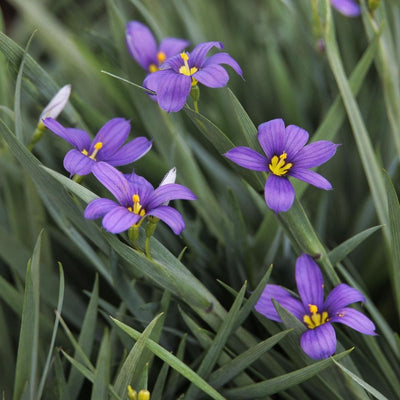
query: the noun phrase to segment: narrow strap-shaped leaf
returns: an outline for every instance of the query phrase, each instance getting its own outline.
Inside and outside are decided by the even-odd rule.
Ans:
[[[387,239],[389,239],[389,233],[387,227],[387,203],[385,186],[381,172],[381,168],[378,163],[366,128],[359,109],[351,90],[346,76],[337,45],[330,6],[326,0],[326,23],[325,38],[327,55],[330,66],[336,81],[343,100],[352,129],[358,150],[369,185],[371,193],[379,220],[384,227],[383,230]]]
[[[158,357],[169,364],[173,368],[176,370],[186,378],[198,386],[201,390],[207,394],[212,398],[216,400],[222,400],[226,399],[213,388],[202,378],[184,363],[161,346],[155,342],[150,339],[146,339],[146,346]],[[113,318],[112,319],[115,324],[135,340],[139,340],[141,333],[128,326],[121,322]]]
[[[96,370],[94,374],[93,388],[91,395],[91,400],[104,400],[108,399],[108,389],[110,378],[111,347],[108,331],[108,329],[106,328],[102,339],[96,365]]]
[[[258,383],[248,386],[240,388],[228,390],[224,393],[229,400],[250,399],[260,398],[264,396],[281,392],[301,383],[311,378],[330,366],[333,365],[333,360],[340,360],[351,352],[352,348],[346,351],[324,360],[316,362],[310,365],[292,372]]]
[[[215,371],[210,375],[209,382],[212,386],[218,388],[228,382],[239,373],[243,371],[253,363],[277,343],[291,331],[289,330],[285,330],[259,343],[243,353],[242,353],[228,363],[224,364],[222,367]]]
[[[368,392],[372,395],[378,400],[390,400],[386,397],[373,387],[362,379],[353,373],[338,362],[333,358],[332,357],[332,361],[347,375],[355,382],[365,389]]]
[[[98,305],[99,295],[98,290],[98,276],[96,276],[89,304],[82,324],[78,342],[80,348],[89,358],[93,346],[96,326]],[[72,369],[68,381],[68,389],[73,399],[79,392],[84,382],[83,376],[76,369]],[[82,359],[80,354],[76,349],[74,359],[80,362]]]
[[[234,328],[238,314],[244,298],[245,291],[247,286],[247,282],[244,283],[233,304],[215,337],[212,344],[205,355],[197,371],[199,375],[206,379],[210,374],[224,348],[226,343]],[[198,390],[193,386],[191,386],[186,393],[186,398],[194,398]]]
[[[394,291],[394,297],[398,314],[400,316],[400,204],[396,192],[388,174],[385,173],[387,193],[388,197],[389,219],[389,226],[391,235],[390,248],[390,252],[392,260],[391,276],[390,280]]]
[[[48,352],[48,354],[44,368],[42,374],[38,389],[37,398],[41,399],[46,381],[47,376],[49,372],[51,361],[53,357],[53,352],[59,325],[59,316],[61,313],[63,304],[64,296],[64,290],[65,286],[63,269],[61,263],[59,263],[59,291],[57,305],[56,314],[56,318],[54,324],[53,331]]]
[[[355,249],[362,243],[372,234],[383,226],[376,226],[367,229],[355,235],[349,239],[345,241],[333,249],[328,253],[328,256],[333,266],[337,264],[337,263],[342,261],[345,257]]]
[[[13,398],[15,400],[19,400],[26,389],[28,390],[28,399],[34,400],[36,393],[36,375],[39,341],[39,312],[40,290],[40,260],[41,242],[42,234],[40,234],[37,240],[32,257],[28,264],[25,283],[25,293],[21,321],[21,325],[18,348],[15,376]]]
[[[131,384],[132,379],[137,369],[138,364],[142,354],[146,346],[146,342],[150,336],[158,321],[162,314],[157,315],[145,329],[140,337],[130,351],[121,368],[117,376],[115,381],[114,388],[116,392],[121,398],[125,398],[127,394],[127,388],[129,384]]]

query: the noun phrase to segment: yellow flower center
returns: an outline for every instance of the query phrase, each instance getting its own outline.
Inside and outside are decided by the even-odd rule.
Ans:
[[[324,311],[321,313],[318,312],[318,308],[316,305],[310,304],[309,305],[310,315],[306,313],[303,317],[303,321],[309,329],[313,329],[329,321],[328,315],[328,311]]]
[[[274,155],[271,159],[269,166],[270,171],[275,175],[279,176],[283,176],[284,175],[289,171],[293,164],[291,163],[286,163],[287,153],[283,152],[280,156]]]
[[[161,51],[157,53],[157,60],[159,65],[160,65],[165,61],[167,57],[165,53]]]
[[[96,161],[96,157],[99,150],[103,147],[103,143],[101,142],[99,142],[94,145],[94,149],[92,153],[89,155],[88,151],[85,149],[82,150],[81,153],[95,161]]]
[[[180,73],[184,75],[189,76],[193,75],[194,73],[198,71],[198,68],[196,67],[189,68],[188,62],[189,56],[185,53],[184,52],[180,54],[180,55],[184,62],[184,65],[180,67],[179,72]],[[193,86],[193,81],[192,84]]]
[[[149,72],[151,73],[155,72],[159,70],[158,66],[156,66],[156,65],[152,63],[152,64],[149,65]]]
[[[134,194],[132,197],[133,205],[132,207],[128,207],[128,210],[133,213],[142,217],[146,214],[145,210],[140,203],[140,199],[138,194]]]

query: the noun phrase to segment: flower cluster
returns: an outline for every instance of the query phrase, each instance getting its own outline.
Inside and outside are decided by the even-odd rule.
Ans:
[[[223,52],[215,54],[207,58],[207,53],[214,47],[221,50],[225,47],[221,42],[212,41],[198,44],[191,53],[182,51],[190,43],[182,39],[168,38],[161,41],[159,48],[151,31],[144,25],[136,21],[127,23],[126,32],[126,40],[128,49],[133,58],[149,73],[143,82],[143,86],[156,93],[152,98],[156,100],[161,108],[169,112],[176,112],[183,108],[189,95],[193,89],[197,87],[197,82],[212,88],[219,88],[225,86],[230,78],[228,74],[221,64],[229,65],[239,75],[243,77],[242,71],[238,63],[227,53]]]
[[[345,284],[340,284],[331,291],[324,301],[324,284],[322,274],[318,266],[309,255],[303,254],[296,261],[295,277],[300,299],[296,298],[286,289],[280,286],[272,284],[267,284],[255,307],[257,311],[273,321],[282,322],[271,300],[274,299],[304,324],[307,329],[301,336],[301,347],[308,356],[314,359],[324,359],[334,354],[337,342],[335,333],[332,323],[340,323],[348,326],[366,335],[376,335],[374,323],[363,314],[347,305],[356,302],[364,302],[365,298],[359,291]]]

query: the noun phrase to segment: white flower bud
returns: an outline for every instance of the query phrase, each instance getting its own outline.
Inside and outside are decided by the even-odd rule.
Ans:
[[[71,85],[67,84],[60,89],[55,95],[44,109],[41,114],[39,120],[39,125],[43,119],[50,117],[56,119],[62,111],[68,102],[71,91]]]
[[[161,186],[167,184],[175,183],[176,179],[176,167],[173,167],[164,177],[159,186]]]

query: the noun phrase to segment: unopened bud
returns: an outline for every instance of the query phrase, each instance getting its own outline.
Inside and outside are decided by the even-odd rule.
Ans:
[[[39,124],[41,124],[43,119],[50,117],[56,119],[65,107],[69,99],[71,91],[71,85],[67,84],[60,89],[55,95],[44,109],[41,114],[39,120]]]

